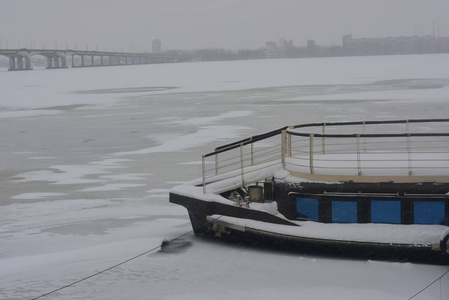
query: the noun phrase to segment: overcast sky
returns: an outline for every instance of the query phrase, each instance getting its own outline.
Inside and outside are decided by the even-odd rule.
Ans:
[[[354,38],[369,37],[432,35],[449,36],[449,0],[235,0],[60,0],[0,0],[0,39],[2,48],[30,47],[39,48],[43,46],[47,48],[73,48],[95,50],[118,50],[150,51],[152,39],[160,38],[163,50],[213,48],[240,49],[246,48],[253,49],[263,47],[267,41],[290,40],[297,46],[304,46],[307,40],[312,39],[319,45],[341,45],[342,35],[352,34]]]

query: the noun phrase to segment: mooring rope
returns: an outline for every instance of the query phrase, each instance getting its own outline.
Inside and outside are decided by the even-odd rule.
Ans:
[[[78,280],[64,286],[51,291],[31,299],[32,300],[36,300],[67,288],[94,277],[104,273],[110,270],[129,262],[142,256],[152,252],[162,247],[162,243],[161,245],[155,247],[128,259],[100,271]],[[449,268],[447,271],[430,283],[425,287],[406,300],[411,300],[423,292],[439,280],[441,280],[445,275],[449,273]],[[170,243],[194,232],[191,230],[166,242],[166,244]],[[214,219],[214,221],[224,216],[222,215]],[[441,294],[441,287],[440,292]]]
[[[83,278],[71,283],[64,286],[51,291],[34,298],[30,300],[35,300],[49,295],[67,288],[94,277],[106,272],[117,267],[129,262],[140,257],[156,250],[162,247],[162,243],[161,245],[155,247],[144,252],[112,266],[95,273]],[[174,238],[165,242],[165,244],[168,244],[172,242],[190,234],[194,232],[194,230],[191,230]],[[214,221],[224,216],[222,215],[214,219]]]
[[[34,298],[30,300],[35,300],[44,297],[72,286],[79,283],[106,272],[131,261],[142,256],[154,251],[162,247],[162,244],[158,246],[148,250],[144,252],[112,266],[107,268],[88,276],[71,283],[64,286],[51,291]],[[170,243],[183,237],[193,232],[193,230],[189,230],[191,231],[185,233],[166,242],[166,244]]]
[[[425,287],[415,294],[409,298],[407,299],[410,300],[414,298],[418,295],[420,294],[431,286],[436,282],[439,280],[441,280],[445,275],[449,273],[449,268],[447,271],[433,281]],[[440,290],[440,295],[441,293],[441,288]]]

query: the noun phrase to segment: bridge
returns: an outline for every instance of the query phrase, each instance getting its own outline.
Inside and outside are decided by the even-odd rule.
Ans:
[[[148,53],[113,52],[103,51],[75,50],[67,49],[63,50],[53,49],[55,50],[45,49],[32,49],[22,48],[20,49],[0,49],[0,55],[5,56],[9,58],[9,71],[26,70],[32,70],[31,57],[36,55],[45,57],[47,61],[47,69],[58,69],[72,67],[72,68],[83,67],[106,66],[129,65],[145,64],[166,63],[177,62],[181,58],[171,55]]]

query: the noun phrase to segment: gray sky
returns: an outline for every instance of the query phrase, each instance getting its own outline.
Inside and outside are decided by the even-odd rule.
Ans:
[[[61,48],[95,49],[147,51],[151,49],[151,41],[156,38],[162,40],[162,50],[212,48],[241,49],[246,48],[254,49],[264,46],[266,41],[277,41],[281,38],[292,40],[296,46],[305,45],[308,39],[314,39],[318,45],[341,45],[341,39],[343,34],[352,34],[354,38],[370,37],[402,36],[439,34],[443,36],[449,36],[449,0],[235,0],[52,0],[0,0],[0,38],[2,48],[31,47]]]

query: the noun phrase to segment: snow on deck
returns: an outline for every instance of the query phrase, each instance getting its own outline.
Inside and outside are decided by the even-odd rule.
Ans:
[[[322,223],[311,221],[291,221],[300,225],[299,227],[274,224],[253,220],[236,218],[227,216],[213,215],[211,217],[220,221],[243,227],[255,229],[267,232],[305,238],[333,240],[377,243],[390,244],[404,244],[418,246],[423,246],[438,245],[441,239],[449,233],[449,227],[441,225],[413,225],[391,224],[348,224]]]

